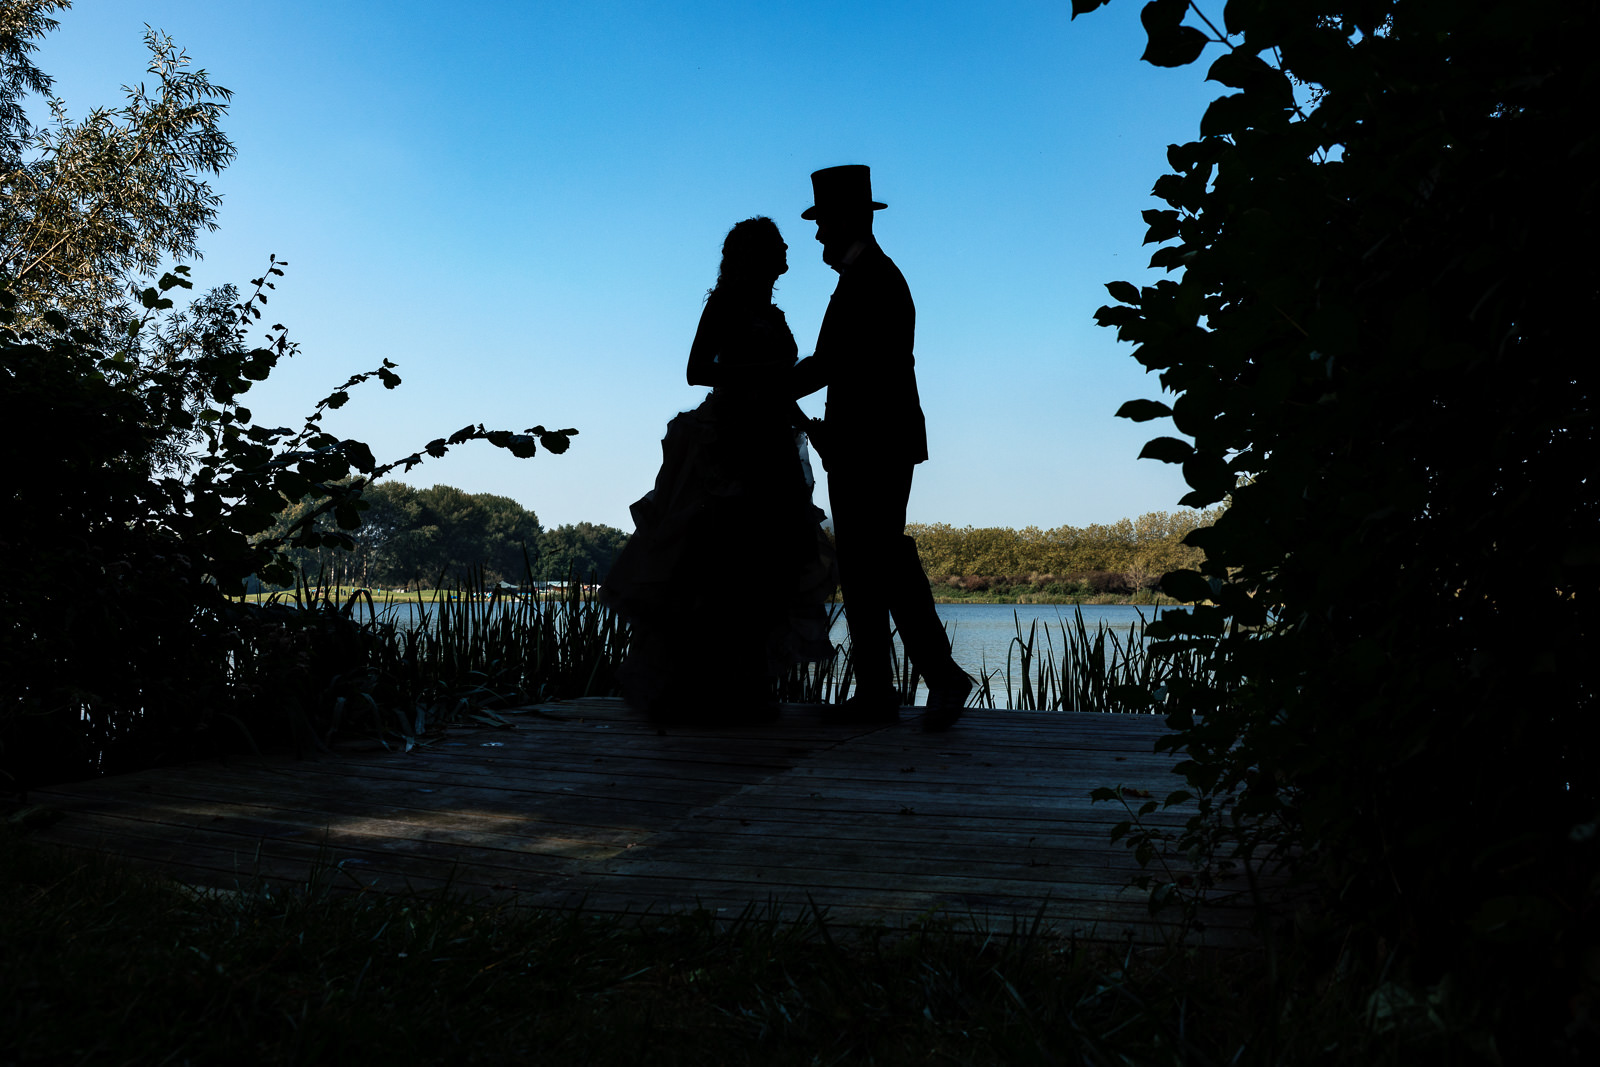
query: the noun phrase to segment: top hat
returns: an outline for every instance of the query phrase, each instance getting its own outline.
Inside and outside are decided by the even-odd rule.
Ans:
[[[884,209],[888,205],[872,200],[869,166],[864,165],[844,165],[817,170],[811,174],[815,204],[801,213],[802,219],[813,220],[821,215],[870,209],[874,211]]]

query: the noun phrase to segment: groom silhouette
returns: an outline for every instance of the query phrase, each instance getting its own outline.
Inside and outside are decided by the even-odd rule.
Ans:
[[[910,659],[929,684],[929,698],[922,722],[924,731],[945,731],[959,718],[973,683],[954,661],[912,539],[903,534],[914,467],[929,458],[914,368],[915,308],[904,276],[876,242],[872,230],[874,212],[887,206],[872,199],[869,167],[854,165],[821,169],[811,174],[815,203],[800,216],[816,222],[823,260],[840,275],[819,332],[815,352],[794,367],[796,397],[827,387],[826,416],[809,427],[827,473],[841,585],[852,644],[856,689],[849,701],[824,713],[832,721],[887,722],[898,720],[898,699],[892,678],[889,619],[891,615]]]

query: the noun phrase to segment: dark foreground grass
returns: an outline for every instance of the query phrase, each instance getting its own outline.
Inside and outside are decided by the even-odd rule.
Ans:
[[[7,830],[0,833],[0,1063],[762,1063],[1067,1063],[1071,1064],[1412,1063],[1450,1059],[1448,1046],[1373,1023],[1369,997],[1352,998],[1347,983],[1290,997],[1267,981],[1256,954],[1142,950],[1057,939],[1025,926],[1009,937],[979,937],[950,926],[866,933],[833,929],[813,915],[777,916],[753,909],[732,922],[700,914],[614,918],[479,905],[448,897],[398,897],[337,890],[331,871],[314,872],[305,884],[204,896],[101,858],[39,846]]]

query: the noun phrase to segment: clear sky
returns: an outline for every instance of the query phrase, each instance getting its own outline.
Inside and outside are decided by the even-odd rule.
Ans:
[[[632,529],[627,506],[652,485],[664,423],[705,395],[683,380],[688,349],[727,227],[750,214],[772,215],[792,248],[776,297],[807,354],[836,279],[799,213],[811,203],[810,171],[847,162],[872,166],[879,241],[907,276],[918,308],[917,367],[933,458],[918,469],[909,518],[960,525],[1081,525],[1172,508],[1185,490],[1176,467],[1134,459],[1143,441],[1171,427],[1113,418],[1124,399],[1158,395],[1158,385],[1092,317],[1112,279],[1149,283],[1141,217],[1169,142],[1193,140],[1204,105],[1221,91],[1192,67],[1164,71],[1143,63],[1139,4],[1126,0],[1072,22],[1068,0],[855,2],[526,2],[78,0],[36,56],[75,118],[146,76],[145,23],[167,32],[234,97],[226,127],[240,155],[213,184],[225,201],[194,272],[199,288],[256,277],[272,252],[290,263],[268,310],[303,350],[247,399],[259,421],[287,426],[344,377],[394,359],[405,384],[360,391],[329,425],[392,459],[471,422],[516,430],[535,424],[580,428],[569,454],[520,460],[480,442],[412,471],[407,480],[512,496],[550,525],[588,520]]]

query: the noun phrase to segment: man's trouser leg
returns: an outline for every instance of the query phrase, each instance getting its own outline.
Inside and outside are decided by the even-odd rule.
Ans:
[[[963,675],[952,658],[948,636],[938,616],[929,585],[920,563],[914,539],[902,534],[893,547],[892,557],[888,562],[889,609],[908,656],[930,686],[951,684]]]
[[[829,486],[842,587],[853,649],[856,677],[862,691],[892,687],[890,644],[890,614],[911,660],[931,683],[944,683],[960,673],[950,655],[948,639],[940,621],[912,539],[903,534],[914,465],[906,463],[829,473]]]
[[[898,490],[898,478],[881,469],[830,471],[828,481],[841,589],[850,636],[857,694],[876,694],[892,688],[889,599],[885,579],[892,540],[903,531],[905,498]]]

